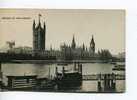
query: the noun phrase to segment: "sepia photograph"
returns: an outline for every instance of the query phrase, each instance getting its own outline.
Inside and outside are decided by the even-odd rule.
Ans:
[[[88,93],[124,93],[126,90],[126,82],[125,49],[125,10],[118,9],[112,10],[106,9],[0,9],[0,91],[4,92],[7,91],[16,91],[47,92]]]

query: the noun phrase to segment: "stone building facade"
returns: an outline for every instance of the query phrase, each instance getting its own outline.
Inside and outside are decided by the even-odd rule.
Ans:
[[[42,26],[40,20],[41,15],[39,13],[39,21],[37,26],[35,23],[35,19],[33,22],[33,50],[36,51],[40,52],[45,51],[45,38],[46,28],[45,21],[43,27]]]

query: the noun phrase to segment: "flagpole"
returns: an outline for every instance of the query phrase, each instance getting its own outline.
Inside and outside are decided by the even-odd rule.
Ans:
[[[41,14],[39,14],[39,22],[40,24],[40,20]]]

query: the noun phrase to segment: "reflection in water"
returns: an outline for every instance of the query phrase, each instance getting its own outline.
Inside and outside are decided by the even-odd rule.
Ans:
[[[7,85],[7,80],[6,76],[11,75],[38,75],[39,79],[40,78],[48,77],[49,75],[53,77],[54,77],[55,73],[55,67],[58,66],[58,69],[60,71],[62,70],[62,66],[59,66],[56,64],[17,64],[5,63],[7,64],[2,64],[3,80],[6,85]],[[84,75],[91,74],[97,74],[101,73],[103,74],[108,73],[112,73],[112,69],[114,65],[110,64],[96,63],[84,63],[82,68],[83,70],[82,74]],[[90,91],[97,91],[97,81],[83,81],[82,83],[81,90],[78,91],[81,91],[87,92]],[[123,80],[117,80],[116,83],[116,90],[119,92],[121,92],[125,90],[125,81]],[[67,65],[69,66],[65,66],[65,69],[67,70],[71,70],[75,69],[72,67],[75,65],[71,64]],[[124,71],[118,71],[118,73],[122,74],[126,74],[125,73]],[[114,72],[117,73],[117,71]]]

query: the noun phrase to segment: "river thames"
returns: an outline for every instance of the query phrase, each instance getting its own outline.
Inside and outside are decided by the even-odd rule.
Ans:
[[[55,75],[55,67],[58,67],[59,72],[60,71],[62,70],[62,66],[55,63],[53,64],[30,64],[22,63],[24,64],[20,63],[22,64],[14,63],[3,63],[2,65],[3,79],[3,83],[4,81],[5,85],[7,85],[7,81],[8,81],[6,77],[7,76],[14,75],[12,76],[17,75],[22,75],[20,76],[27,75],[37,75],[39,79],[40,78],[49,77],[54,77]],[[114,72],[113,73],[125,75],[125,71],[113,71],[112,69],[114,66],[114,64],[102,63],[85,63],[81,64],[84,66],[82,66],[83,72],[82,70],[82,75],[97,74],[106,74],[110,73]],[[97,81],[93,80],[89,80],[91,81],[82,81],[82,87],[81,85],[80,89],[76,90],[72,90],[72,91],[85,92],[97,92]],[[125,80],[116,80],[116,92],[124,92],[125,90]],[[74,68],[73,69],[74,64],[69,64],[64,68],[67,70],[73,70]]]

